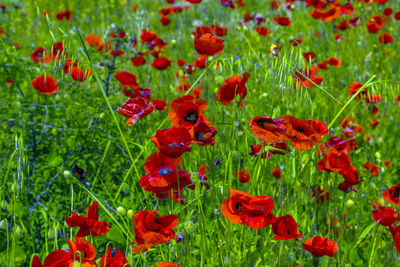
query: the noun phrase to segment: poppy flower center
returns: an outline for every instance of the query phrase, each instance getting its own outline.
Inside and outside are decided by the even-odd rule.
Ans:
[[[205,142],[205,138],[204,138],[206,134],[204,133],[195,133],[196,139],[199,141]]]
[[[299,132],[303,134],[306,134],[305,129],[300,127],[295,127],[294,129]]]
[[[393,195],[394,198],[396,198],[400,197],[400,188],[398,187],[397,187],[394,192]]]
[[[159,171],[159,175],[162,176],[167,174],[172,173],[172,169],[170,168],[161,168]]]
[[[111,254],[114,258],[116,254],[116,249],[112,249],[111,252]]]
[[[290,235],[290,230],[286,230],[286,234],[289,235]]]
[[[168,147],[174,148],[183,147],[186,146],[182,143],[180,144],[176,143],[172,143],[168,145],[170,146]]]
[[[190,123],[195,124],[195,122],[196,122],[198,118],[198,114],[196,112],[192,111],[193,112],[189,112],[184,118],[184,120]]]
[[[258,120],[257,123],[257,125],[263,128],[265,128],[265,125],[271,122],[267,121],[268,120]]]
[[[43,57],[43,52],[37,52],[36,55],[36,57]]]

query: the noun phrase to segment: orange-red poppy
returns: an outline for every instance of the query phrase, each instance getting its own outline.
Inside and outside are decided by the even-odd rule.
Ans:
[[[43,76],[36,77],[36,78],[32,80],[32,84],[35,90],[40,93],[45,94],[52,94],[57,92],[59,88],[59,87],[56,81],[53,77],[49,76],[47,76],[41,75]]]

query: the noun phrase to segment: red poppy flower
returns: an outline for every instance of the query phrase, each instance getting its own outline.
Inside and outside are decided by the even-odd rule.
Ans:
[[[245,169],[241,169],[240,171],[236,171],[235,174],[236,177],[238,177],[240,182],[245,183],[250,182],[250,175],[249,171]]]
[[[333,7],[331,9],[324,11],[319,10],[321,9],[316,9],[309,14],[311,14],[313,18],[318,19],[325,22],[332,21],[340,17],[342,13],[341,8]]]
[[[217,134],[217,130],[207,121],[200,120],[194,127],[193,131],[192,142],[195,143],[199,144],[200,146],[213,145],[215,144],[214,136]]]
[[[280,240],[295,239],[303,237],[298,231],[298,227],[296,222],[293,217],[289,215],[284,215],[286,216],[281,216],[276,219],[272,225],[272,231],[276,236],[273,238],[276,240]]]
[[[386,159],[384,161],[385,166],[389,166],[388,167],[392,166],[393,163],[390,161]]]
[[[318,185],[317,190],[314,188],[312,190],[312,195],[314,198],[317,194],[317,191],[318,189],[318,196],[319,196],[317,200],[318,205],[319,203],[323,203],[325,200],[329,200],[330,199],[330,195],[328,191],[320,189],[320,188]]]
[[[390,224],[389,229],[392,235],[394,240],[394,244],[397,251],[400,252],[400,225],[396,227]]]
[[[393,43],[393,38],[391,34],[385,33],[381,33],[379,37],[379,43],[390,44],[388,43]]]
[[[123,266],[130,267],[126,258],[124,254],[118,249],[116,249],[108,248],[106,254],[105,252],[101,259],[100,264],[101,267],[119,267]]]
[[[148,43],[150,42],[157,37],[157,34],[146,29],[143,29],[141,34],[140,37],[142,43]]]
[[[155,68],[159,70],[163,70],[167,68],[171,65],[171,61],[168,58],[164,57],[159,57],[161,58],[157,58],[151,63],[149,64],[151,65]]]
[[[202,2],[202,0],[183,0],[192,4],[197,4]]]
[[[137,56],[133,58],[131,58],[131,63],[135,66],[140,66],[146,63],[146,61],[143,57],[139,55],[140,56]]]
[[[71,76],[75,81],[84,81],[89,77],[92,75],[92,71],[89,69],[85,69],[81,67],[77,66],[72,67]]]
[[[328,4],[329,3],[322,0],[306,0],[307,5],[310,7],[312,7],[318,9],[325,9],[323,8],[327,7]]]
[[[136,123],[138,119],[142,118],[148,115],[154,111],[154,106],[151,104],[147,103],[145,99],[142,97],[137,96],[139,97],[132,98],[126,101],[122,106],[123,107],[118,108],[117,111],[118,112],[125,117],[129,118],[126,123],[128,126],[132,126]]]
[[[47,50],[43,47],[39,47],[35,49],[30,55],[31,58],[34,63],[41,62],[45,64],[49,63],[50,62],[52,58],[48,55]]]
[[[78,232],[76,236],[79,237],[83,237],[87,236],[91,234],[95,236],[105,235],[109,230],[109,226],[107,222],[98,222],[98,207],[99,203],[95,201],[90,206],[85,216],[86,217],[80,216],[76,212],[71,211],[72,217],[66,217],[65,220],[69,227],[73,228],[76,227],[80,227]]]
[[[323,135],[328,135],[329,131],[326,122],[316,120],[298,119],[292,116],[288,115],[283,116],[278,119],[282,119],[284,124],[286,125],[286,130],[285,134],[287,138],[289,138],[294,149],[299,150],[305,150],[309,149],[314,146],[320,142]]]
[[[359,89],[364,85],[359,82],[355,81],[350,85],[349,92],[349,96],[351,97],[359,91]],[[360,94],[357,95],[356,100],[360,100],[361,99],[361,95],[367,95],[369,89],[365,88],[364,87]]]
[[[171,262],[162,262],[158,264],[157,263],[156,267],[179,267],[179,265],[175,263]]]
[[[304,70],[300,69],[300,70],[295,72],[295,81],[294,88],[296,91],[297,87],[297,83],[306,88],[311,88],[315,86],[314,84],[309,81],[310,80],[316,84],[318,85],[322,83],[323,79],[324,78],[315,76],[318,71],[318,67],[311,66],[307,66]],[[308,79],[304,78],[307,77]]]
[[[265,37],[267,37],[269,33],[269,31],[267,27],[265,26],[260,26],[256,28],[255,31],[259,34]]]
[[[103,41],[98,35],[94,34],[87,34],[85,40],[86,38],[86,43],[90,46],[100,48],[104,47],[103,46]]]
[[[274,222],[276,218],[271,212],[274,206],[274,202],[272,198],[268,196],[261,196],[255,197],[244,192],[230,188],[230,198],[224,199],[221,205],[221,211],[225,218],[232,223],[237,224],[245,224],[254,229],[260,229],[266,227]]]
[[[241,109],[242,105],[242,102],[245,97],[247,94],[246,82],[247,82],[250,76],[250,74],[246,72],[243,74],[243,78],[237,75],[232,76],[228,78],[224,81],[224,83],[219,89],[216,94],[216,100],[225,106],[229,104],[234,100],[236,95],[240,95],[240,101],[238,105]]]
[[[328,59],[327,60],[326,62],[330,65],[337,67],[340,67],[341,65],[341,60],[335,57],[332,57]]]
[[[317,63],[317,67],[320,69],[328,69],[329,67],[327,61],[323,61],[325,62],[321,62]]]
[[[120,71],[115,74],[115,78],[120,82],[122,87],[124,88],[126,87],[130,87],[134,89],[138,87],[139,85],[136,80],[136,76],[128,72],[124,71]]]
[[[289,18],[285,17],[275,17],[277,18],[273,18],[273,22],[276,24],[278,24],[282,26],[290,26],[291,22],[291,20]]]
[[[315,52],[310,51],[312,52],[303,53],[303,56],[307,62],[309,62],[315,59],[316,55]]]
[[[384,98],[380,95],[376,94],[370,94],[372,95],[367,95],[365,99],[366,105],[379,103]]]
[[[395,19],[399,21],[400,21],[400,11],[398,12],[396,12],[394,16]]]
[[[173,229],[175,227],[178,225],[179,220],[177,216],[172,214],[171,215],[161,216],[155,217],[154,214],[157,213],[157,210],[151,211],[144,210],[139,212],[134,215],[134,223],[135,241],[137,245],[135,243],[133,250],[136,254],[138,253],[142,253],[148,250],[149,248],[159,244],[168,243],[171,239],[177,237]]]
[[[46,76],[46,78],[44,75],[37,77],[36,78],[32,80],[32,84],[35,90],[40,93],[45,94],[52,94],[57,92],[59,88],[57,83],[55,79],[54,78],[50,76]]]
[[[386,8],[385,10],[384,8],[383,14],[388,17],[389,17],[393,14],[393,10],[390,8]]]
[[[285,136],[286,129],[286,125],[284,124],[282,119],[273,119],[269,117],[265,116],[257,116],[249,121],[249,127],[252,132],[256,137],[261,139],[268,144],[269,143],[275,143],[281,141],[285,141],[289,139]]]
[[[69,266],[70,263],[73,262],[69,253],[63,250],[56,250],[48,254],[43,263],[41,262],[39,256],[35,255],[32,260],[31,267],[43,267],[64,266]]]
[[[52,53],[52,59],[55,60],[60,60],[62,58],[64,50],[63,43],[61,42],[56,42],[52,45],[51,49]],[[67,56],[65,52],[64,54],[66,56]]]
[[[364,166],[366,170],[371,172],[372,175],[377,176],[378,176],[379,172],[378,166],[370,162],[368,162],[364,164]]]
[[[97,265],[95,261],[96,255],[97,254],[94,246],[83,238],[78,236],[74,238],[74,242],[68,239],[67,240],[69,247],[69,252],[71,260],[70,264],[73,264],[74,260],[82,264],[82,266],[89,267],[96,267]],[[79,253],[76,252],[81,252]],[[66,265],[69,266],[71,265]]]
[[[272,174],[276,179],[280,179],[281,177],[281,169],[279,168],[273,168],[272,173]]]
[[[167,105],[166,101],[162,99],[156,99],[152,100],[152,103],[156,110],[160,110],[161,111],[166,109]]]
[[[191,152],[192,148],[190,146],[192,140],[191,136],[189,132],[186,128],[182,127],[174,127],[167,129],[161,129],[157,130],[156,135],[150,138],[160,151],[162,153],[171,158],[177,158],[181,156],[185,152]]]
[[[227,35],[228,28],[226,27],[221,27],[217,25],[211,25],[211,31],[215,33],[218,37],[222,37]]]
[[[302,245],[303,249],[304,249],[310,252],[313,256],[318,257],[326,256],[333,257],[334,255],[337,251],[338,250],[338,246],[336,242],[330,239],[324,237],[316,236],[317,237],[310,238],[305,241]]]
[[[222,53],[223,47],[224,49],[224,43],[223,45],[224,40],[219,39],[211,34],[212,33],[207,33],[200,36],[195,36],[194,41],[194,46],[196,50],[199,54],[207,55],[211,56],[217,53]]]
[[[395,205],[399,205],[400,189],[400,183],[395,186],[390,188],[384,192],[382,196],[384,200],[389,202]]]
[[[70,10],[67,10],[63,11],[59,11],[56,16],[56,20],[63,20],[65,17],[66,21],[70,21],[71,19],[71,12]]]
[[[320,145],[320,149],[325,153],[325,147],[330,148],[332,147],[338,151],[344,152],[345,154],[349,154],[351,150],[358,150],[358,147],[356,143],[357,140],[355,139],[346,140],[340,137],[336,137],[334,136],[329,138],[325,145]]]
[[[389,226],[393,224],[398,221],[400,221],[400,217],[398,217],[397,213],[392,207],[388,207],[378,206],[372,213],[372,215],[373,219],[378,223],[376,224],[380,224],[384,226]]]
[[[290,39],[290,43],[294,46],[297,46],[301,44],[302,43],[302,39]]]
[[[281,150],[271,150],[265,151],[264,151],[261,156],[261,158],[267,158],[268,156],[268,159],[272,158],[272,154],[285,154],[281,151],[282,150],[290,152],[290,150],[286,142],[279,142],[275,143],[272,143],[266,144],[270,147],[274,147]],[[263,146],[266,146],[263,141],[258,145],[250,145],[250,149],[251,149],[250,155],[255,157],[258,156]]]
[[[171,121],[171,126],[179,126],[184,127],[189,130],[189,131],[193,137],[194,132],[194,128],[196,124],[200,121],[208,122],[207,118],[203,114],[206,109],[208,104],[205,100],[200,99],[196,99],[194,96],[186,95],[172,101],[170,107],[168,115]]]
[[[330,148],[329,152],[325,153],[324,157],[317,164],[318,168],[322,171],[324,170],[330,172],[338,172],[343,169],[352,169],[351,161],[349,156],[345,153],[341,151],[339,151],[334,148]]]
[[[372,33],[376,33],[378,31],[386,24],[386,20],[384,17],[380,16],[372,16],[367,23],[366,26],[368,30],[368,32]]]
[[[122,50],[118,49],[115,53],[115,49],[114,49],[108,53],[112,56],[121,56],[125,54]]]

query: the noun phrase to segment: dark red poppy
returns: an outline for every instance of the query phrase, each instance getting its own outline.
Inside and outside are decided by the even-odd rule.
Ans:
[[[63,11],[59,11],[56,16],[56,20],[64,20],[64,17],[66,21],[70,21],[71,19],[71,12],[70,10],[67,10]]]
[[[290,43],[294,46],[297,46],[301,44],[302,43],[302,39],[290,39]]]
[[[259,34],[265,37],[267,37],[269,33],[269,31],[267,27],[265,26],[260,26],[256,28],[255,31]]]
[[[167,105],[166,101],[162,99],[156,99],[152,100],[152,103],[156,110],[160,110],[161,111],[166,109]]]
[[[391,8],[388,8],[384,9],[383,13],[386,17],[390,17],[393,13],[393,10]]]
[[[52,59],[47,52],[47,50],[43,47],[37,47],[30,55],[30,56],[33,62],[38,63],[36,62],[41,62],[45,64],[49,63],[51,60]]]
[[[133,216],[134,220],[134,224],[135,242],[138,244],[135,244],[133,250],[136,254],[145,252],[151,247],[155,246],[160,244],[167,243],[172,239],[177,237],[173,229],[178,225],[179,220],[177,216],[172,214],[171,215],[161,216],[155,217],[154,214],[157,213],[157,210],[151,211],[144,210],[137,213]]]
[[[226,27],[221,27],[217,25],[211,25],[211,31],[217,35],[218,37],[222,37],[227,35],[228,28]]]
[[[380,224],[384,226],[389,226],[400,220],[400,218],[395,210],[391,207],[384,207],[379,205],[376,209],[373,210],[372,215],[373,219],[378,223],[376,224]]]
[[[72,217],[66,217],[65,220],[69,227],[73,228],[76,227],[80,227],[78,232],[76,236],[79,237],[83,237],[87,236],[91,234],[94,236],[98,236],[106,234],[109,230],[109,226],[107,222],[98,222],[98,207],[99,203],[95,201],[90,206],[85,216],[86,217],[80,216],[76,212],[71,211]]]
[[[349,154],[351,150],[358,150],[358,147],[356,143],[357,140],[355,139],[346,140],[340,137],[336,137],[334,136],[329,138],[325,145],[320,145],[320,149],[325,153],[325,147],[328,148],[334,147],[337,151],[341,151],[345,153],[345,154]]]
[[[273,18],[273,22],[276,24],[278,24],[282,26],[290,26],[291,22],[291,20],[287,17],[275,17],[277,18]]]
[[[349,96],[351,97],[359,91],[363,85],[359,82],[355,81],[350,85],[349,92]],[[367,88],[363,88],[361,92],[359,93],[355,99],[358,100],[362,99],[361,98],[361,95],[367,95],[368,91],[368,89]]]
[[[259,196],[255,197],[244,192],[230,188],[230,198],[224,199],[221,205],[221,211],[225,218],[232,223],[237,224],[245,224],[254,229],[260,229],[266,227],[274,222],[277,218],[271,212],[274,206],[274,202],[272,198],[268,196]]]
[[[330,193],[328,191],[324,190],[322,190],[318,185],[317,189],[313,188],[312,191],[312,196],[315,197],[318,193],[318,198],[316,202],[318,203],[322,203],[326,200],[329,200],[330,198]]]
[[[238,177],[239,181],[243,183],[251,182],[250,181],[250,175],[249,171],[245,169],[241,169],[240,171],[236,171],[235,174],[236,177]]]
[[[192,141],[191,135],[187,129],[183,127],[174,127],[167,129],[161,129],[157,130],[156,135],[150,138],[160,151],[162,153],[171,158],[177,158],[181,156],[185,152],[191,152],[192,149],[190,145]]]
[[[325,22],[332,21],[340,17],[342,13],[342,11],[340,7],[332,7],[332,8],[325,11],[321,11],[320,9],[316,9],[309,14],[311,14],[313,18],[318,19]]]
[[[305,241],[302,245],[303,249],[304,249],[310,252],[313,256],[318,257],[326,256],[333,257],[336,252],[337,252],[338,248],[338,246],[336,242],[332,240],[325,237],[315,236],[317,237],[310,238]]]
[[[315,59],[316,55],[315,52],[310,51],[312,52],[303,53],[303,56],[307,62],[309,62]]]
[[[243,104],[243,100],[247,94],[246,82],[247,82],[250,76],[250,74],[246,72],[243,74],[243,78],[237,75],[232,76],[228,78],[224,81],[224,83],[219,89],[216,94],[216,100],[222,104],[223,105],[227,105],[234,101],[236,95],[240,96],[240,101],[237,105],[241,108]]]
[[[126,71],[120,71],[115,74],[115,77],[120,83],[123,88],[128,87],[130,87],[134,89],[138,87],[139,85],[136,80],[136,76]]]
[[[213,145],[215,144],[214,136],[217,134],[217,130],[212,126],[210,122],[201,120],[194,127],[193,131],[192,142],[195,143],[199,144],[200,146]]]
[[[384,191],[382,196],[384,200],[389,202],[395,205],[399,205],[400,189],[400,184],[399,182],[396,186],[392,187],[385,191]]]
[[[304,119],[298,119],[289,115],[285,115],[278,118],[281,119],[286,126],[285,134],[287,138],[291,140],[291,144],[295,150],[306,150],[318,144],[321,140],[322,136],[330,134],[326,122],[316,120]]]
[[[126,123],[128,126],[132,126],[136,123],[138,119],[142,118],[148,115],[154,111],[154,107],[151,103],[147,103],[147,102],[144,97],[137,96],[137,97],[127,100],[122,106],[117,109],[117,112],[124,116],[125,117],[129,118]]]
[[[381,102],[383,98],[381,95],[377,94],[370,94],[372,95],[367,95],[365,98],[366,105],[373,104],[375,104]]]
[[[393,39],[394,40],[391,34],[385,33],[381,33],[379,37],[379,43],[388,44],[393,43]]]
[[[150,65],[159,70],[163,70],[167,68],[171,65],[171,61],[167,58],[165,57],[155,58],[154,60]]]
[[[317,67],[320,69],[329,69],[329,65],[328,65],[327,61],[323,61],[325,62],[319,62],[317,63]]]
[[[69,253],[63,250],[55,250],[48,254],[43,263],[41,262],[39,256],[35,255],[32,260],[31,267],[44,267],[65,266],[69,266],[73,261]]]
[[[276,179],[280,179],[281,177],[281,169],[279,168],[273,168],[272,170],[272,174]]]
[[[312,7],[318,9],[323,9],[328,6],[329,3],[322,0],[307,0],[305,1],[309,7]]]
[[[148,43],[150,42],[157,37],[157,34],[146,29],[142,29],[142,33],[140,34],[140,38],[142,43]]]
[[[119,267],[123,266],[130,267],[126,258],[124,254],[118,249],[116,249],[108,248],[106,254],[105,252],[101,259],[100,264],[101,267]]]
[[[140,66],[146,63],[146,61],[143,57],[139,55],[140,56],[138,56],[131,58],[131,63],[135,66]]]
[[[376,33],[378,31],[386,24],[386,20],[384,17],[380,16],[371,16],[366,25],[368,32],[372,33]]]
[[[121,56],[125,54],[122,50],[118,49],[115,53],[115,49],[114,49],[108,53],[112,56]]]
[[[297,239],[303,237],[298,231],[298,227],[296,222],[293,217],[289,215],[284,215],[286,216],[281,216],[277,218],[276,219],[272,225],[272,232],[276,235],[273,239],[278,240]]]
[[[56,42],[52,45],[51,49],[52,53],[52,59],[55,60],[61,60],[61,59],[64,55],[66,58],[67,54],[64,51],[63,43],[61,42]]]
[[[398,13],[397,11],[394,15],[394,18],[399,21],[400,21],[400,10]]]
[[[221,53],[224,47],[224,43],[223,45],[224,40],[222,40],[214,36],[210,33],[207,33],[200,36],[195,36],[194,41],[194,46],[196,50],[199,54],[207,55],[211,56],[217,53]]]
[[[79,66],[75,66],[72,68],[71,75],[72,79],[73,79],[76,81],[84,81],[89,77],[92,75],[92,71],[89,69],[85,69]]]
[[[207,118],[203,114],[207,108],[207,101],[200,99],[196,99],[194,96],[186,95],[172,101],[170,107],[168,115],[171,121],[171,126],[179,126],[184,127],[189,130],[192,136],[194,135],[194,128],[196,124],[200,121],[208,122]]]
[[[285,141],[289,139],[285,136],[286,129],[286,125],[284,124],[282,119],[273,119],[269,117],[265,116],[257,116],[249,121],[249,127],[252,132],[256,137],[261,139],[268,144],[269,143],[275,143],[281,141]]]
[[[341,65],[341,60],[335,57],[332,57],[326,60],[326,62],[330,65],[337,67],[340,67]]]
[[[197,4],[202,2],[202,0],[183,0],[192,4]]]
[[[40,93],[45,94],[52,94],[57,92],[59,88],[57,83],[55,79],[54,78],[50,76],[46,76],[42,75],[43,76],[36,77],[36,78],[32,80],[32,84],[35,90]]]
[[[315,86],[314,83],[318,85],[322,83],[323,79],[322,77],[315,76],[318,71],[318,67],[311,66],[307,66],[304,71],[301,69],[295,72],[295,82],[294,87],[295,91],[297,89],[297,85],[298,83],[302,86],[306,88],[311,88]],[[308,80],[311,80],[313,83],[312,83]]]
[[[370,162],[368,162],[364,164],[365,169],[370,172],[371,172],[372,175],[377,176],[378,176],[379,172],[378,166]]]

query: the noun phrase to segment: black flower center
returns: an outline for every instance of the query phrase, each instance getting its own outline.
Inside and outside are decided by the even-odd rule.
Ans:
[[[196,139],[197,140],[203,142],[205,142],[204,135],[205,137],[205,133],[195,133]]]
[[[400,188],[398,187],[397,186],[393,194],[393,197],[396,198],[400,197]]]
[[[235,206],[238,211],[241,212],[241,203],[236,203],[236,206]]]
[[[184,120],[193,124],[195,124],[198,118],[198,114],[197,113],[192,111],[193,112],[189,112],[184,118]]]

